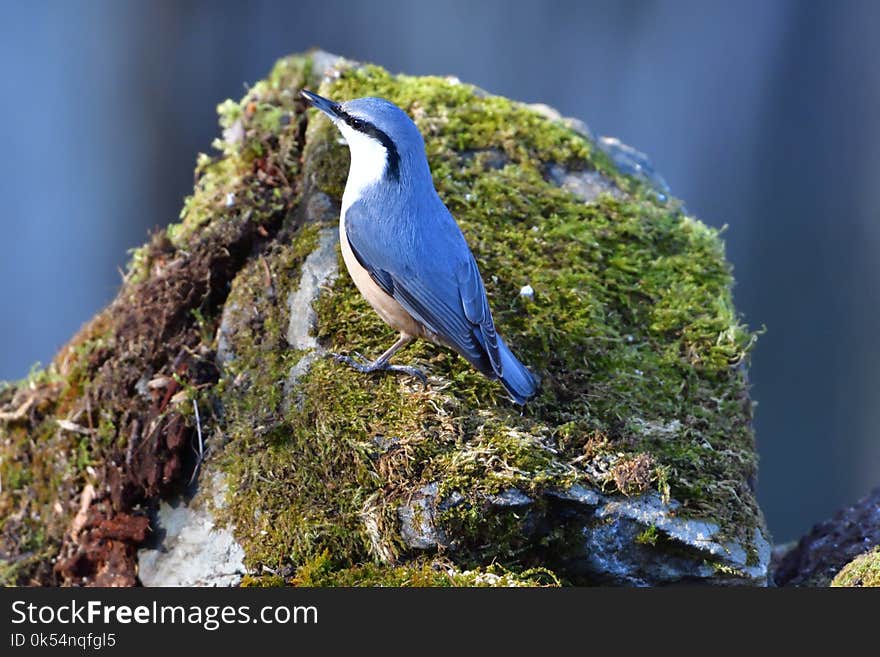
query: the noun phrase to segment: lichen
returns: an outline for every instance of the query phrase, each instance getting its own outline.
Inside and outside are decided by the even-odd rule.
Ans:
[[[856,557],[841,569],[831,582],[831,587],[880,587],[880,545]]]

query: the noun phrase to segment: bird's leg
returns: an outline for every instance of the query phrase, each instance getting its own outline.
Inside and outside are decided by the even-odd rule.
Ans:
[[[400,349],[409,344],[414,339],[411,335],[401,334],[400,338],[378,358],[371,362],[358,353],[353,351],[355,358],[335,353],[329,354],[339,362],[344,363],[362,373],[370,373],[380,371],[387,371],[404,373],[419,379],[426,388],[428,380],[422,371],[412,366],[394,365],[389,363],[390,358]]]

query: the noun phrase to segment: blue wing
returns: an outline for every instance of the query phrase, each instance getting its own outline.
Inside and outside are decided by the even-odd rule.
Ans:
[[[354,255],[381,289],[398,301],[412,316],[484,373],[502,377],[502,361],[498,337],[477,265],[457,225],[438,198],[430,217],[413,217],[405,230],[400,230],[400,222],[379,221],[367,214],[363,203],[355,203],[345,212],[346,233]]]

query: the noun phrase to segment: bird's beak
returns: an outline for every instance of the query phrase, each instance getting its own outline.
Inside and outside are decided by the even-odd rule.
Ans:
[[[306,90],[301,90],[301,95],[314,107],[325,113],[327,115],[334,120],[339,118],[339,114],[340,108],[339,104]]]

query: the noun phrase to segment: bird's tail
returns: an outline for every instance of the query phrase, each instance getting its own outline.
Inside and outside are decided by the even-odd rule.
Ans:
[[[498,342],[501,359],[502,373],[500,380],[513,400],[518,404],[523,405],[536,394],[539,382],[533,374],[519,361],[499,335]]]

